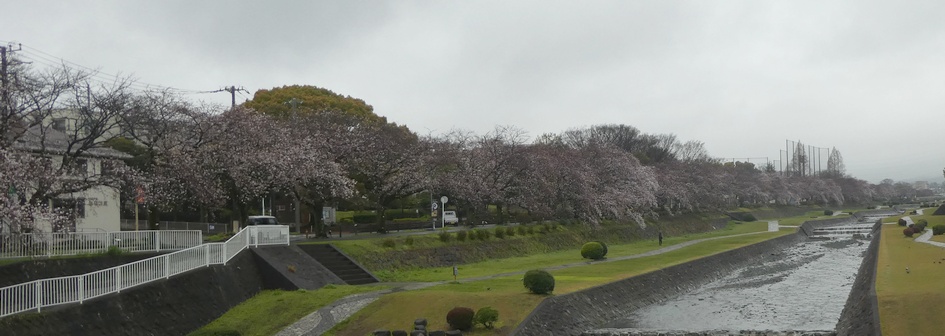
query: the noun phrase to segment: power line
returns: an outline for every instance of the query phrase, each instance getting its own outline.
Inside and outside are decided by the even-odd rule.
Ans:
[[[64,59],[27,45],[22,45],[22,55],[28,59],[47,66],[59,66],[66,65],[78,68],[88,72],[91,80],[102,84],[112,84],[117,81],[125,80],[122,76],[108,73],[70,61]],[[152,84],[130,79],[128,86],[134,89],[144,91],[154,90],[169,91],[181,94],[202,94],[220,92],[219,90],[197,90],[183,89],[167,86]],[[0,41],[3,43],[10,43],[5,41]]]

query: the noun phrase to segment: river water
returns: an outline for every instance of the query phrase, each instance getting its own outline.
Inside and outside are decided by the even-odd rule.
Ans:
[[[843,309],[869,241],[848,239],[809,241],[800,243],[773,253],[779,254],[777,261],[753,265],[737,270],[730,275],[666,302],[641,309],[624,319],[613,321],[602,328],[630,328],[640,330],[675,330],[694,331],[717,330],[833,330]]]

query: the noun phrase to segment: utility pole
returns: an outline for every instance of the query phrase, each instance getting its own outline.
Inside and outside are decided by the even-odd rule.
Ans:
[[[3,111],[5,116],[10,103],[9,94],[9,71],[8,69],[11,62],[8,58],[8,52],[13,53],[11,52],[22,50],[21,44],[14,50],[12,45],[0,46],[0,111]]]
[[[221,89],[214,91],[210,91],[210,93],[219,92],[229,92],[231,95],[231,108],[235,108],[235,94],[238,92],[244,92],[248,94],[251,93],[245,89],[241,86],[242,87],[229,86],[231,87],[225,87]]]

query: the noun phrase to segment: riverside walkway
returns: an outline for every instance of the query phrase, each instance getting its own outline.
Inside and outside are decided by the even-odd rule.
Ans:
[[[441,281],[437,282],[385,283],[376,283],[382,285],[392,285],[394,288],[378,291],[352,295],[338,300],[304,317],[275,335],[279,336],[315,336],[320,335],[329,330],[342,321],[350,317],[383,295],[404,291],[421,289],[448,283],[448,281]],[[632,255],[610,258],[599,261],[584,261],[543,268],[549,271],[600,263],[604,263],[642,258],[666,253],[707,241],[743,236],[767,233],[768,231],[755,232],[699,239],[688,241],[646,252]],[[466,283],[496,278],[518,275],[523,275],[526,271],[517,271],[463,279],[458,280],[459,283]]]

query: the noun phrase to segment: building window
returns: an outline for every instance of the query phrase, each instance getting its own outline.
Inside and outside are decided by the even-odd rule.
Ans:
[[[64,132],[66,131],[66,123],[67,119],[65,118],[54,118],[52,124],[52,128],[59,131]]]
[[[86,200],[83,198],[71,198],[67,199],[53,199],[53,208],[62,211],[65,215],[71,219],[85,218],[85,212]]]
[[[88,160],[83,158],[77,158],[74,163],[73,171],[72,172],[75,176],[80,177],[86,177],[89,175],[88,170],[89,169],[88,164]]]

